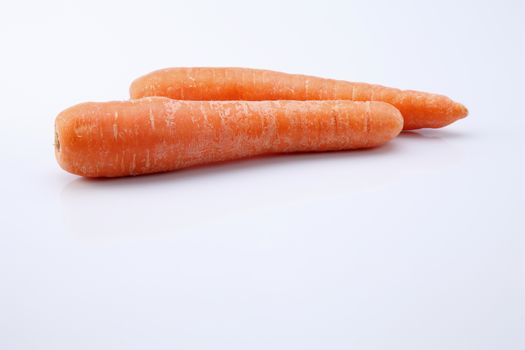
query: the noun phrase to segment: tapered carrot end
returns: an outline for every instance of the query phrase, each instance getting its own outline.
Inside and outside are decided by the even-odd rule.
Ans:
[[[457,119],[461,119],[466,117],[467,115],[468,117],[469,112],[467,108],[467,107],[460,103],[457,103],[456,101],[455,111],[454,109],[454,114]]]
[[[438,114],[436,119],[438,123],[435,127],[439,128],[450,124],[458,120],[466,117],[469,113],[467,108],[463,104],[454,101],[444,96],[448,103],[444,103],[443,105],[445,108]]]
[[[468,114],[468,109],[462,104],[454,101],[446,96],[418,91],[405,90],[403,93],[396,96],[392,103],[399,108],[405,120],[404,126],[404,130],[408,130],[424,128],[440,128],[448,125],[460,119],[465,118]]]

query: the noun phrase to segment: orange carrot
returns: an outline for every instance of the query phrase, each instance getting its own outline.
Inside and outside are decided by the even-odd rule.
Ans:
[[[437,128],[445,126],[467,115],[468,111],[465,106],[441,95],[409,90],[402,90],[376,85],[343,81],[300,75],[295,75],[272,71],[242,68],[169,68],[153,72],[137,79],[131,84],[130,93],[132,98],[139,98],[147,96],[163,96],[175,99],[196,100],[343,100],[366,101],[382,101],[391,104],[401,111],[404,119],[404,129]]]
[[[72,173],[89,177],[111,177],[163,172],[196,165],[242,158],[263,154],[353,149],[378,146],[395,137],[402,129],[402,116],[393,106],[379,102],[329,101],[182,101],[159,97],[153,97],[129,101],[80,104],[67,109],[58,115],[55,122],[55,153],[60,167]]]

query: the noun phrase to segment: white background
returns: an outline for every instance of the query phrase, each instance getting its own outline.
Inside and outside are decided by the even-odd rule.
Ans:
[[[0,349],[525,349],[525,148],[524,77],[525,5],[517,1],[329,1],[307,2],[176,1],[70,2],[63,1],[3,2],[0,6],[0,219]],[[168,66],[239,66],[263,68],[443,93],[469,106],[471,116],[444,129],[405,133],[385,147],[366,151],[267,157],[179,171],[169,174],[101,181],[86,180],[61,171],[53,157],[53,118],[63,109],[80,102],[128,98],[128,84],[139,75]]]

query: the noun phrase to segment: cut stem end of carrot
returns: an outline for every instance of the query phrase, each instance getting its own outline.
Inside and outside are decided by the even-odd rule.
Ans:
[[[60,144],[57,131],[55,129],[55,138],[54,142],[55,150],[58,152],[60,152]]]

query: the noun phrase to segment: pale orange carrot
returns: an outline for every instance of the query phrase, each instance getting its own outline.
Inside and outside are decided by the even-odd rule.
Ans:
[[[111,177],[163,172],[203,164],[274,153],[341,150],[372,147],[380,145],[395,137],[401,130],[403,121],[400,112],[389,104],[378,102],[328,101],[182,101],[159,97],[153,97],[121,102],[85,103],[70,107],[58,115],[55,122],[55,153],[60,167],[72,173],[89,177]]]
[[[169,68],[153,72],[137,79],[131,84],[130,93],[132,98],[139,98],[147,96],[163,96],[175,99],[194,100],[343,100],[366,101],[382,101],[391,104],[401,111],[404,119],[404,129],[435,128],[442,127],[468,115],[468,111],[465,106],[441,95],[409,90],[402,90],[376,85],[336,80],[264,70],[241,68]]]

